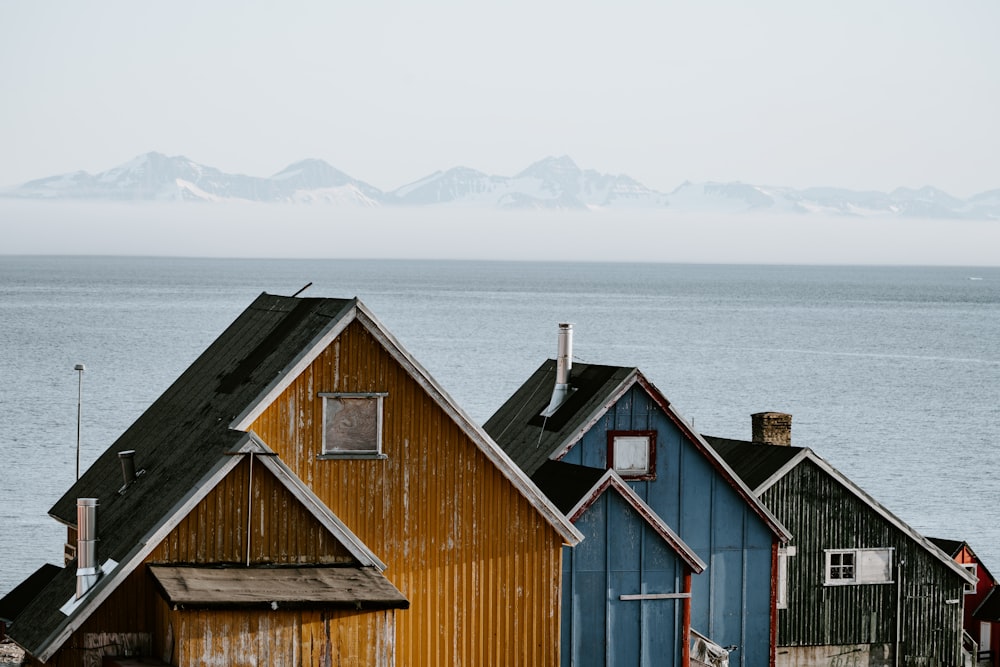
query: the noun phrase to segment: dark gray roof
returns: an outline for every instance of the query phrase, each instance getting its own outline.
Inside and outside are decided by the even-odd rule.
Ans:
[[[738,475],[751,490],[755,490],[799,454],[804,449],[800,447],[754,443],[746,441],[721,438],[703,435],[703,437]]]
[[[956,557],[966,543],[960,540],[955,540],[943,538],[928,537],[927,539],[937,546],[943,551],[953,558]]]
[[[1000,622],[1000,586],[994,586],[984,598],[978,607],[973,611],[973,618],[981,621]]]
[[[530,377],[484,424],[484,429],[528,476],[532,475],[575,434],[586,425],[588,419],[604,406],[616,388],[638,370],[633,368],[576,363],[572,366],[569,383],[574,390],[550,418],[541,417],[541,413],[549,404],[555,384],[556,361],[549,358]]]
[[[28,603],[49,583],[62,568],[52,564],[44,564],[23,581],[5,595],[0,601],[0,622],[9,622],[14,620]]]
[[[110,559],[120,562],[196,488],[199,482],[228,458],[225,454],[247,439],[247,434],[229,429],[230,423],[280,375],[309,344],[348,312],[357,300],[284,297],[262,294],[216,339],[194,363],[113,443],[49,511],[54,517],[70,525],[76,525],[76,498],[98,498],[99,561]],[[69,564],[23,610],[10,634],[17,643],[34,654],[67,619],[59,610],[75,593],[75,564]],[[123,483],[118,451],[135,450],[135,467],[146,472],[122,494],[118,493]]]
[[[605,474],[606,470],[558,461],[546,461],[536,472],[532,477],[532,481],[540,488],[560,511],[567,514],[589,493]]]

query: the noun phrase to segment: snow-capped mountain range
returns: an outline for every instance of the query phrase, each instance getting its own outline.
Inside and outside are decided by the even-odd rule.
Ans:
[[[821,187],[801,189],[730,182],[684,183],[670,193],[657,192],[626,175],[612,175],[578,167],[570,157],[546,157],[513,176],[490,175],[464,166],[438,172],[388,192],[354,178],[319,159],[297,161],[269,178],[226,173],[182,157],[150,152],[95,176],[82,171],[35,180],[0,191],[1,197],[29,199],[115,201],[248,201],[371,207],[427,206],[462,206],[498,209],[606,210],[637,209],[715,213],[768,212],[940,218],[1000,219],[1000,188],[962,200],[930,186],[918,189],[899,188],[888,193]]]

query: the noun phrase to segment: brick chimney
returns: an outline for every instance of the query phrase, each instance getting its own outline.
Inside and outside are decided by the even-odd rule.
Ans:
[[[792,415],[778,412],[762,412],[751,415],[752,423],[752,442],[756,444],[763,444],[787,446],[791,446],[791,427]]]

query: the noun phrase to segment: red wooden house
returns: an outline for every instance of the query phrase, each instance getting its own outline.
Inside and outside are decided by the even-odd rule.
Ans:
[[[965,596],[964,627],[967,634],[978,646],[978,666],[983,667],[1000,667],[1000,587],[994,577],[968,544],[963,541],[938,538],[928,538],[937,546],[977,577],[977,583],[967,585]]]

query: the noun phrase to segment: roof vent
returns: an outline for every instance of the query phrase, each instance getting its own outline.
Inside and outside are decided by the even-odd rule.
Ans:
[[[128,487],[136,481],[141,476],[145,474],[145,470],[136,471],[134,461],[135,450],[125,450],[118,453],[121,465],[123,477],[123,485],[118,491],[119,495],[123,494]]]
[[[76,599],[80,599],[94,586],[100,577],[101,571],[97,555],[97,498],[78,498],[77,503],[77,557],[78,561],[77,574]]]
[[[558,351],[556,373],[556,382],[549,405],[540,413],[544,417],[551,417],[565,401],[572,392],[569,382],[570,373],[572,366],[572,323],[560,323],[558,334]]]

